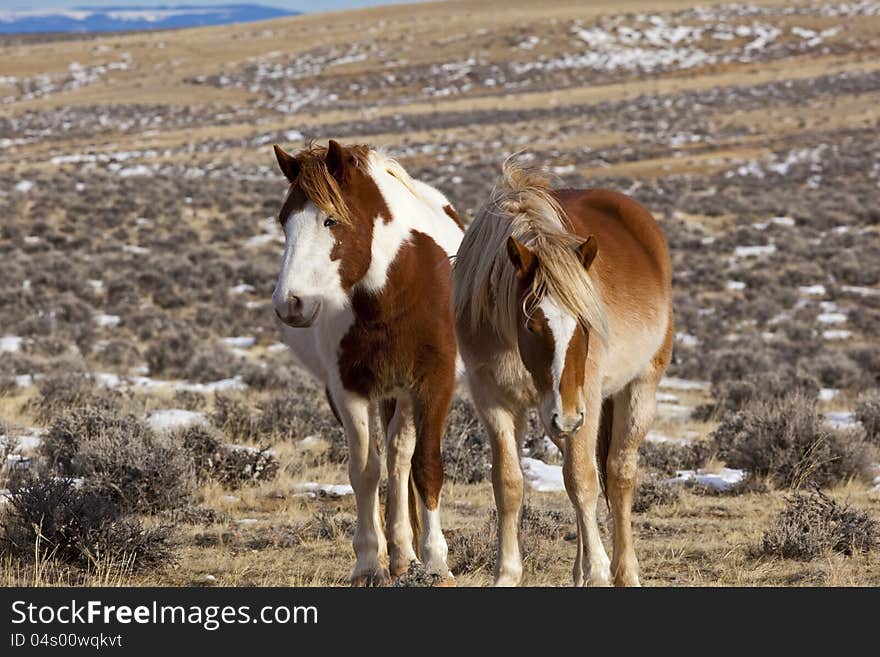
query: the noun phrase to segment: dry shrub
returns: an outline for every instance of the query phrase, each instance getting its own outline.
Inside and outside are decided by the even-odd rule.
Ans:
[[[145,528],[136,518],[126,516],[113,490],[87,485],[79,487],[72,481],[64,478],[42,478],[22,482],[12,489],[0,526],[0,541],[4,552],[24,561],[54,560],[92,570],[111,564],[122,564],[125,569],[134,570],[163,565],[171,559],[171,549],[168,543],[170,531],[168,527]]]
[[[340,426],[333,416],[326,401],[313,390],[303,387],[272,396],[252,407],[240,396],[217,394],[215,398],[215,410],[211,417],[212,423],[235,442],[276,442],[303,438],[314,434],[331,441],[331,446],[335,441],[345,445],[345,440]]]
[[[878,524],[864,512],[841,505],[820,491],[816,491],[809,494],[796,494],[786,499],[786,506],[763,536],[761,548],[764,553],[789,558],[808,560],[830,551],[851,555],[857,552],[866,552],[878,546]]]
[[[85,372],[72,372],[53,376],[47,376],[38,382],[38,395],[29,402],[29,407],[38,423],[47,424],[64,412],[77,408],[88,407],[110,411],[123,407],[136,408],[133,399],[119,391],[104,387],[97,383],[92,376]]]
[[[475,484],[485,480],[491,468],[491,458],[487,439],[480,423],[468,402],[455,397],[449,412],[446,430],[442,444],[445,476],[450,480],[459,483]]]
[[[442,583],[444,578],[436,574],[429,574],[421,563],[414,561],[410,563],[406,573],[399,577],[394,582],[394,587],[403,588],[427,588],[436,586]]]
[[[874,390],[864,396],[857,404],[855,408],[855,416],[865,430],[866,438],[873,446],[880,447],[880,391]]]
[[[664,442],[644,441],[639,448],[639,456],[642,465],[666,475],[673,476],[679,470],[703,468],[711,458],[716,448],[711,441],[699,440],[686,442],[676,442],[668,441]]]
[[[136,417],[88,407],[67,412],[55,420],[41,445],[41,450],[49,469],[63,475],[85,478],[94,485],[115,491],[119,504],[128,511],[153,512],[184,505],[189,498],[194,482],[191,459],[184,449],[170,442],[167,437],[153,432],[145,423]]]
[[[633,500],[632,511],[636,513],[643,513],[656,506],[674,504],[680,500],[681,493],[680,488],[676,485],[665,483],[656,479],[651,478],[640,482]]]
[[[559,511],[535,508],[525,503],[521,511],[519,537],[524,566],[534,571],[543,571],[547,569],[551,555],[547,545],[548,541],[562,540],[574,522],[574,519]],[[483,572],[493,573],[496,561],[497,515],[493,509],[484,524],[474,529],[464,530],[455,533],[449,540],[449,552],[454,563],[453,572],[457,574]]]
[[[270,479],[276,475],[279,467],[278,461],[268,448],[260,449],[222,443],[214,432],[206,427],[196,425],[179,431],[172,435],[171,442],[182,446],[191,456],[195,469],[196,477],[201,480],[212,479],[231,489],[239,488],[243,485]]]
[[[727,415],[712,436],[718,451],[718,456],[730,466],[744,469],[753,475],[767,478],[773,485],[795,489],[805,484],[827,486],[850,478],[866,475],[870,466],[871,447],[858,432],[835,431],[826,426],[815,408],[815,400],[797,393],[783,398],[749,403],[742,411]]]

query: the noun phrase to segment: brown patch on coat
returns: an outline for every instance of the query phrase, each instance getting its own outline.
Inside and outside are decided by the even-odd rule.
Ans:
[[[444,212],[452,219],[461,230],[464,230],[464,226],[458,214],[450,203],[442,207]]]
[[[582,326],[578,326],[574,332],[567,348],[560,384],[559,393],[562,401],[563,411],[566,415],[573,415],[578,412],[585,378],[585,369],[588,350],[589,337]]]
[[[411,240],[402,246],[390,268],[385,286],[378,294],[357,289],[350,298],[356,320],[339,344],[339,371],[343,387],[362,396],[372,398],[387,396],[402,388],[411,391],[416,424],[417,442],[413,462],[413,475],[420,494],[429,509],[437,508],[443,477],[440,444],[454,386],[456,349],[452,319],[450,265],[447,255],[431,237],[413,230]]]
[[[308,199],[303,191],[294,182],[289,186],[289,190],[278,216],[279,223],[283,228],[289,218],[293,213],[301,211],[304,207]]]

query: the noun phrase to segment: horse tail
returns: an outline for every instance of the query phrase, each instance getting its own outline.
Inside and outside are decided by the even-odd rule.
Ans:
[[[419,541],[422,531],[422,520],[421,509],[419,503],[419,498],[412,470],[410,470],[409,481],[409,489],[408,502],[410,523],[413,533],[413,537],[414,549],[417,557],[421,558],[419,551]]]
[[[612,434],[613,414],[614,406],[613,399],[609,397],[603,401],[600,416],[600,422],[597,440],[597,467],[600,485],[602,493],[606,501],[606,505],[610,505],[607,493],[607,477],[608,459]]]

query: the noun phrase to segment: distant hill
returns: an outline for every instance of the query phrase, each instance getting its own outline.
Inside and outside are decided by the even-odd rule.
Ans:
[[[34,10],[30,9],[12,10],[0,9],[0,34],[47,32],[95,32],[152,30],[241,23],[294,15],[298,12],[251,4],[234,4],[210,6],[169,6],[115,7]]]

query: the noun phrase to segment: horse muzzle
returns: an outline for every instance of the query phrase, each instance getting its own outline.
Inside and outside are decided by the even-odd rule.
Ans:
[[[294,295],[289,295],[285,303],[279,304],[275,304],[274,309],[276,315],[281,322],[286,325],[293,328],[306,328],[312,326],[320,313],[322,305],[320,301],[316,301],[309,303],[304,302],[301,298]]]

